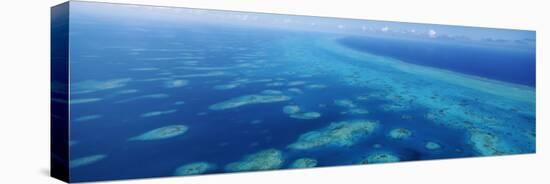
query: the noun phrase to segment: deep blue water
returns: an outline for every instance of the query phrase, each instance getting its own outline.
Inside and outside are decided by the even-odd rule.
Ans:
[[[426,65],[497,80],[534,86],[534,56],[529,53],[459,45],[359,37],[347,35],[191,22],[168,24],[144,21],[125,22],[115,19],[98,20],[77,14],[71,24],[71,50],[70,66],[71,100],[99,98],[99,101],[71,104],[70,140],[77,142],[70,148],[72,160],[98,154],[107,155],[104,159],[70,169],[72,181],[83,181],[171,176],[179,166],[196,162],[208,162],[217,166],[205,173],[226,173],[225,165],[244,159],[248,155],[268,149],[279,149],[283,155],[283,164],[275,169],[286,169],[296,159],[306,157],[317,159],[319,166],[328,166],[357,164],[371,154],[377,152],[388,152],[405,161],[484,156],[470,139],[472,133],[487,131],[489,136],[497,136],[501,142],[486,143],[499,151],[490,155],[526,153],[534,152],[534,121],[534,104],[507,98],[426,77],[403,73],[384,65],[359,61],[323,45],[316,45],[316,41],[339,37],[347,37],[336,44],[421,65]],[[372,134],[355,142],[353,146],[329,146],[306,150],[295,150],[288,147],[304,133],[325,128],[331,123],[358,119],[377,121],[380,125]],[[223,110],[211,110],[210,106],[242,95],[259,94],[266,89],[279,91],[292,99],[288,101],[247,105]],[[127,141],[132,137],[157,128],[175,124],[183,124],[189,128],[187,132],[172,138],[156,140]],[[302,110],[319,112],[321,117],[309,120],[291,118],[281,110],[286,105],[298,105]],[[335,105],[334,100],[349,99],[357,106],[368,110],[369,114],[344,114],[349,109]],[[391,139],[387,134],[394,128],[404,128],[412,132],[412,136],[403,140]],[[324,89],[309,89],[304,86],[288,86],[295,81],[326,85]],[[213,87],[245,79],[235,89],[219,90]],[[175,110],[177,112],[142,118],[145,112]],[[176,87],[166,87],[166,81],[187,80],[187,84]],[[382,107],[392,104],[405,104],[404,110],[387,110]],[[442,148],[428,151],[424,145],[429,141],[438,143]],[[221,71],[224,75],[206,76],[189,76]],[[356,100],[361,95],[373,95],[367,100]],[[84,92],[74,86],[81,85],[92,90]],[[76,120],[92,115],[99,117],[83,121]],[[119,86],[108,83],[123,78]],[[163,98],[146,98],[156,94],[163,94]],[[290,88],[299,88],[303,93],[291,92]],[[280,86],[268,86],[274,82],[282,82]],[[435,111],[439,119],[430,118]],[[260,79],[270,79],[266,81],[249,82]],[[465,114],[451,114],[459,111]]]
[[[526,46],[520,45],[504,47],[496,45],[489,45],[478,43],[462,43],[458,41],[440,40],[436,41],[415,39],[379,37],[362,37],[352,36],[340,40],[340,42],[350,47],[355,49],[399,59],[405,62],[444,69],[476,76],[502,81],[535,87],[536,83],[536,55],[534,49]]]

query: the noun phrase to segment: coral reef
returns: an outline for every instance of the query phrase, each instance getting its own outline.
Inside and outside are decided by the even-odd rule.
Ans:
[[[248,155],[240,161],[231,163],[226,165],[225,169],[230,172],[246,171],[269,170],[276,169],[280,168],[283,164],[284,160],[282,152],[276,149],[267,149],[254,154]]]
[[[367,137],[378,127],[379,123],[377,122],[366,120],[351,120],[347,121],[335,122],[324,128],[318,130],[305,133],[300,136],[297,141],[293,143],[288,146],[289,148],[294,149],[300,150],[317,148],[325,146],[351,146],[355,144],[362,139]]]

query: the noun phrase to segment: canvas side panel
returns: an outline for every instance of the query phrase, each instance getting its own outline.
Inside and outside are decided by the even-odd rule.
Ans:
[[[69,92],[69,8],[69,1],[51,8],[51,77],[51,102],[50,106],[51,110],[51,144],[51,176],[60,180],[67,182],[69,181],[69,106],[68,102]]]

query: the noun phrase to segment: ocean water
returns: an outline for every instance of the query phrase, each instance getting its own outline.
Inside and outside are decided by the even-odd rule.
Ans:
[[[535,63],[535,51],[533,48],[527,49],[510,49],[505,47],[464,44],[453,40],[433,41],[423,41],[407,39],[384,38],[368,37],[349,37],[341,40],[340,42],[354,49],[363,50],[380,55],[388,56],[415,64],[439,68],[487,78],[535,87],[536,80]]]
[[[145,20],[141,21],[135,17],[111,18],[97,18],[84,13],[74,15],[71,21],[70,42],[70,152],[72,181],[87,181],[282,169],[296,167],[295,161],[301,158],[314,160],[305,165],[314,167],[375,163],[531,153],[535,152],[535,103],[534,52],[521,50],[505,52],[500,48],[456,46],[450,41],[440,46],[428,45],[423,41],[377,39],[349,34],[191,21],[168,23]],[[432,47],[436,50],[429,52],[415,50]],[[442,63],[436,60],[453,57]]]

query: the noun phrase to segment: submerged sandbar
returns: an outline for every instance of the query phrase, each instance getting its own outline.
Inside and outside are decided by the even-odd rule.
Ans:
[[[246,95],[234,98],[218,103],[214,104],[209,107],[209,109],[214,110],[222,110],[240,107],[242,106],[255,104],[268,103],[287,101],[291,99],[291,97],[283,95],[271,95],[257,94],[253,94],[251,95]]]

